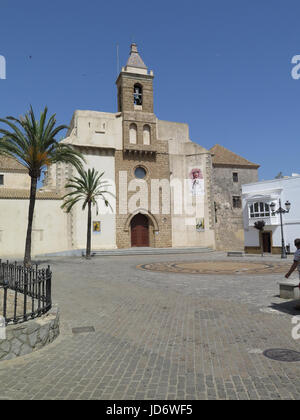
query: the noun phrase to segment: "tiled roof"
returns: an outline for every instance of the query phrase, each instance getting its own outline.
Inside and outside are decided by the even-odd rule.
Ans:
[[[138,52],[136,44],[132,44],[131,47],[131,51],[130,56],[127,62],[127,66],[145,69],[147,69],[147,67],[140,56]]]
[[[254,168],[259,169],[260,165],[253,163],[238,155],[234,153],[222,146],[218,144],[216,145],[210,149],[210,152],[214,155],[213,158],[213,165],[227,166],[238,167],[240,166],[245,167]]]
[[[21,171],[26,172],[28,171],[26,167],[20,163],[15,159],[5,156],[0,156],[0,169],[4,170]]]
[[[1,188],[0,189],[0,199],[29,199],[30,195],[30,190],[15,189]],[[62,194],[61,192],[53,191],[38,191],[36,197],[37,200],[58,200],[62,199]]]

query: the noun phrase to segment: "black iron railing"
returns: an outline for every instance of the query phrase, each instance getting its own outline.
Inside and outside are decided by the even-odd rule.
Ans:
[[[47,269],[39,269],[37,265],[27,268],[16,263],[2,262],[0,258],[0,316],[4,317],[6,324],[23,322],[41,316],[52,308],[51,289],[51,284],[52,274],[49,265]]]

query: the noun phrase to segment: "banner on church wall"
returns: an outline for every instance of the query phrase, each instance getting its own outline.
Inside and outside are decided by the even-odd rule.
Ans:
[[[202,170],[198,168],[193,168],[195,169],[192,169],[189,175],[190,181],[190,192],[192,196],[202,196],[205,194],[204,181]]]

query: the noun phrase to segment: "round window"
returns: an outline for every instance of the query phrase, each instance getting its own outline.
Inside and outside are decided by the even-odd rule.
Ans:
[[[145,178],[147,173],[146,174],[146,170],[142,167],[137,167],[135,171],[135,177],[139,179],[143,179]]]

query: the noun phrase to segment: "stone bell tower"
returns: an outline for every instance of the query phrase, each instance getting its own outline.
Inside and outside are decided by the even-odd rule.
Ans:
[[[153,109],[153,83],[154,75],[152,71],[149,72],[147,67],[138,52],[137,45],[132,43],[129,58],[125,67],[123,67],[116,83],[118,91],[118,108],[119,114],[122,119],[122,135],[123,147],[121,152],[117,150],[115,154],[117,197],[117,207],[120,207],[120,198],[131,182],[141,181],[147,184],[148,198],[148,204],[146,209],[145,201],[139,206],[136,211],[132,211],[129,205],[126,214],[118,214],[116,222],[117,247],[122,248],[128,248],[132,246],[171,247],[171,218],[169,214],[151,214],[153,200],[151,194],[151,184],[153,179],[170,179],[170,173],[168,151],[168,142],[157,141],[157,119]],[[134,192],[128,191],[127,198],[129,204],[130,202]],[[127,186],[123,181],[125,175],[120,179],[120,173],[126,174]],[[162,202],[164,198],[158,195],[155,200]],[[138,239],[141,234],[141,240]]]
[[[132,44],[129,58],[125,67],[123,67],[117,81],[118,93],[118,111],[120,112],[141,111],[151,113],[153,113],[153,80],[154,78],[153,71],[148,72],[147,67],[140,56],[138,52],[136,44]]]
[[[138,52],[136,44],[132,44],[129,58],[125,67],[123,67],[116,83],[118,90],[118,111],[122,113],[123,119],[123,142],[124,148],[131,145],[137,145],[138,147],[155,145],[156,139],[156,118],[153,112],[153,82],[154,76],[153,71],[148,72],[147,67],[140,56]]]

